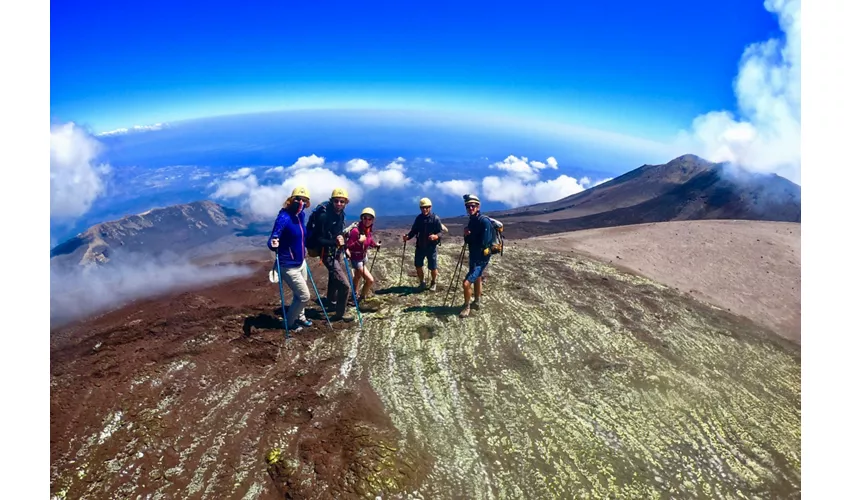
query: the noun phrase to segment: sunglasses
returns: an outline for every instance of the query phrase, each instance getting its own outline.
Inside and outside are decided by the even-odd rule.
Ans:
[[[348,201],[343,198],[336,198],[332,200],[334,204],[343,205],[347,203],[347,202]]]
[[[361,217],[361,219],[366,220],[374,220],[374,217],[367,215],[365,215]]]
[[[473,203],[469,203],[471,204],[467,204],[466,207],[468,209],[479,206],[479,204]]]
[[[295,196],[293,199],[293,201],[298,202],[305,202],[305,203],[309,202],[309,198],[307,198],[300,196]]]

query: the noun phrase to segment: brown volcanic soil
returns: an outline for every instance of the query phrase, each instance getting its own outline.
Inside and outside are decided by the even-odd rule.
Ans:
[[[677,221],[595,229],[531,238],[524,243],[545,242],[547,247],[579,251],[627,269],[690,294],[696,298],[719,306],[769,327],[782,336],[799,344],[801,325],[801,225],[797,223],[731,220],[708,220],[704,221]]]
[[[267,281],[269,251],[255,251],[221,261],[256,265],[255,275],[185,294],[142,301],[51,334],[51,493],[74,498],[125,498],[151,494],[156,498],[355,498],[380,488],[384,491],[415,487],[418,477],[410,464],[416,462],[418,472],[427,469],[428,457],[398,454],[397,435],[373,390],[361,379],[344,386],[333,384],[342,360],[337,354],[321,351],[322,338],[351,334],[341,322],[330,329],[315,302],[307,306],[315,324],[284,342],[277,286]],[[326,290],[325,270],[312,266],[320,292]]]
[[[686,497],[800,497],[800,390],[799,349],[775,338],[767,328],[666,287],[585,256],[558,253],[556,245],[510,240],[507,253],[492,262],[482,310],[461,321],[456,308],[443,306],[445,288],[460,249],[455,230],[440,251],[440,290],[435,294],[413,293],[412,248],[407,248],[405,281],[398,282],[400,247],[397,238],[382,251],[374,269],[379,281],[375,300],[365,304],[362,332],[352,323],[328,329],[315,303],[307,310],[315,325],[284,343],[276,310],[280,307],[277,286],[268,283],[269,253],[261,249],[221,259],[256,266],[256,274],[196,291],[147,300],[51,332],[51,494],[71,498],[454,498]],[[326,291],[324,268],[310,260],[320,292]]]

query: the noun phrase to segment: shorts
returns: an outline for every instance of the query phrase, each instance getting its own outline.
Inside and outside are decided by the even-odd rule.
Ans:
[[[415,249],[414,262],[415,268],[423,267],[424,261],[427,257],[428,263],[428,269],[433,270],[437,269],[437,249],[436,245],[431,247],[421,247]]]
[[[360,261],[351,261],[352,267],[355,269],[359,270],[363,269],[368,259],[367,257],[364,257],[364,259]]]
[[[482,259],[474,260],[470,259],[469,264],[469,270],[465,278],[466,282],[473,283],[482,277],[483,273],[485,269],[489,263],[489,258]]]

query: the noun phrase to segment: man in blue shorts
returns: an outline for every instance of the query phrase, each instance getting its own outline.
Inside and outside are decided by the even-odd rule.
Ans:
[[[480,199],[471,193],[464,196],[464,201],[469,220],[464,232],[464,241],[468,246],[469,270],[463,282],[464,296],[464,305],[459,315],[463,318],[468,317],[471,309],[480,309],[482,275],[490,260],[490,256],[488,243],[491,237],[491,227],[489,222],[480,215]],[[474,283],[474,301],[470,303],[473,292]]]
[[[431,201],[427,198],[421,198],[420,203],[420,213],[416,218],[410,231],[401,238],[406,241],[416,236],[414,263],[419,281],[420,290],[426,290],[423,265],[426,257],[428,261],[428,268],[431,274],[430,291],[436,291],[436,280],[438,271],[437,256],[437,247],[440,241],[442,230],[442,224],[439,217],[433,213]]]

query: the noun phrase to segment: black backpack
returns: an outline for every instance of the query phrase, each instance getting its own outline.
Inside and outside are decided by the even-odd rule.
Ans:
[[[319,257],[321,254],[321,245],[318,241],[321,228],[317,227],[320,216],[326,213],[330,202],[328,201],[324,201],[317,206],[311,213],[307,221],[306,226],[307,240],[305,243],[308,255],[312,257]]]

